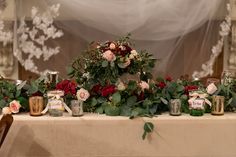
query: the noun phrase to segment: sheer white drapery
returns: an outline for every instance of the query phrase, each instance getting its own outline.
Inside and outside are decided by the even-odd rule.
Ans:
[[[154,71],[154,74],[168,74],[177,77],[183,74],[190,74],[195,70],[200,69],[203,62],[207,61],[211,53],[211,46],[217,41],[219,28],[218,23],[224,18],[225,10],[225,1],[223,0],[144,0],[67,0],[16,0],[16,4],[17,8],[16,12],[17,18],[30,15],[31,6],[36,6],[42,9],[49,5],[61,3],[60,15],[55,24],[60,28],[64,30],[65,35],[62,39],[51,41],[51,45],[60,45],[61,49],[60,53],[52,58],[47,62],[37,61],[41,71],[47,68],[54,70],[59,70],[65,76],[66,71],[65,66],[69,64],[75,57],[82,54],[83,49],[85,49],[90,41],[99,40],[113,40],[120,36],[125,35],[130,32],[138,50],[143,49],[149,50],[159,60],[157,66]]]

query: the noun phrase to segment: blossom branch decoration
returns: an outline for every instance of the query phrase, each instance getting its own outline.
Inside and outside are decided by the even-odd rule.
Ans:
[[[25,69],[38,74],[44,72],[40,72],[35,64],[33,59],[39,59],[43,58],[43,62],[48,60],[54,55],[58,54],[60,49],[60,47],[58,46],[54,48],[49,47],[45,44],[48,40],[52,40],[63,36],[63,34],[62,30],[57,29],[53,24],[54,19],[58,16],[59,16],[59,12],[60,4],[56,4],[49,7],[44,13],[40,13],[38,8],[34,7],[33,6],[31,11],[32,25],[34,26],[30,27],[28,26],[25,21],[25,16],[21,19],[19,28],[17,29],[18,41],[18,46],[14,53],[15,56],[24,67]],[[23,59],[23,56],[27,56],[27,59]]]
[[[210,58],[206,63],[202,64],[202,71],[194,71],[192,75],[193,78],[200,78],[208,76],[213,74],[213,66],[216,59],[222,51],[223,45],[224,45],[224,41],[225,37],[229,35],[231,27],[231,18],[230,16],[231,12],[231,8],[230,3],[227,3],[227,14],[224,20],[220,25],[220,29],[221,28],[219,32],[220,38],[217,43],[216,45],[212,46],[211,53],[212,51]]]

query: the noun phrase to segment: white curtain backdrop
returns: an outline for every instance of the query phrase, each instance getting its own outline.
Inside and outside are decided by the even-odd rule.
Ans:
[[[64,31],[65,35],[61,38],[48,43],[53,46],[61,46],[61,52],[57,55],[51,58],[48,62],[36,61],[39,68],[42,71],[47,68],[60,71],[61,75],[66,77],[66,66],[70,64],[76,57],[83,54],[83,51],[91,41],[100,41],[113,40],[130,32],[135,43],[135,48],[139,50],[146,49],[153,54],[158,60],[156,68],[154,70],[154,75],[171,75],[175,77],[185,74],[191,75],[194,70],[200,70],[202,63],[208,60],[211,52],[211,45],[214,45],[218,38],[219,24],[224,17],[226,11],[225,0],[16,0],[16,14],[18,20],[25,15],[30,22],[31,7],[36,6],[43,11],[47,6],[58,3],[61,3],[60,15],[55,22],[56,26]]]

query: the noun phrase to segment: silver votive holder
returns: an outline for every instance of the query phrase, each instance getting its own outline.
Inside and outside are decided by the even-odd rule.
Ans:
[[[170,115],[175,116],[177,116],[181,115],[181,100],[179,99],[171,99],[169,103],[170,112],[169,110]]]
[[[83,116],[83,101],[77,100],[71,100],[71,104],[72,116]]]

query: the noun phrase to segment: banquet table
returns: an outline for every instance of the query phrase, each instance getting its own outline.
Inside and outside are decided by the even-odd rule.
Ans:
[[[137,118],[132,120],[127,117],[122,117],[118,116],[114,117],[88,113],[81,117],[72,117],[65,113],[62,117],[52,117],[48,115],[37,117],[33,117],[27,114],[20,114],[14,115],[14,121],[0,151],[0,157],[236,157],[236,113],[228,113],[223,116],[214,116],[207,114],[201,117],[194,117],[184,114],[181,116],[169,116],[167,113],[153,118]],[[143,126],[145,122],[151,122],[155,125],[154,132],[143,141],[141,137],[143,133]]]

